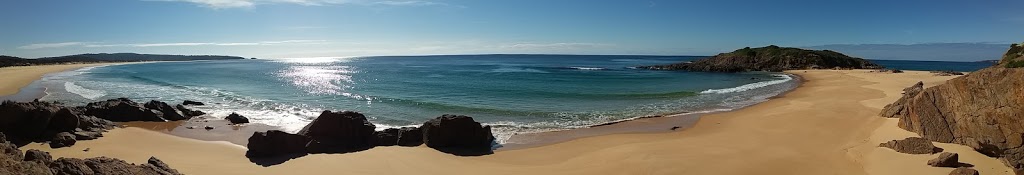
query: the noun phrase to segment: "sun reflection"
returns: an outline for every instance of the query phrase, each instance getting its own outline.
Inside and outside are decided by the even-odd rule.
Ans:
[[[339,95],[350,94],[344,91],[351,88],[352,83],[352,74],[356,73],[351,66],[347,66],[315,64],[316,65],[294,65],[287,68],[278,73],[279,76],[289,81],[294,85],[309,93],[316,94],[328,94]]]

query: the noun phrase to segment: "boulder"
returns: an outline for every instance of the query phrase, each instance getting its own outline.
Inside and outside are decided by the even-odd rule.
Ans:
[[[49,144],[51,148],[58,148],[71,146],[75,144],[76,142],[75,136],[73,134],[66,132],[62,132],[57,134],[51,139]]]
[[[79,118],[80,117],[75,114],[68,108],[61,107],[53,116],[50,120],[46,130],[53,132],[63,132],[72,131],[79,127],[80,123]]]
[[[899,113],[883,112],[882,116],[899,118],[899,127],[918,134],[922,137],[932,141],[967,145],[984,154],[995,157],[1003,157],[1009,166],[1019,171],[1024,171],[1024,156],[1012,156],[1024,153],[1024,125],[1021,124],[1024,119],[1024,102],[1024,78],[1024,68],[1015,68],[991,67],[973,72],[969,74],[951,79],[942,84],[925,89],[915,94],[906,94],[897,102],[887,106],[883,111],[901,110]]]
[[[31,149],[27,151],[26,150],[24,157],[24,161],[39,161],[44,163],[48,163],[52,161],[52,158],[50,154],[46,152],[41,151],[39,150]]]
[[[255,132],[248,140],[247,148],[248,146],[247,156],[252,157],[265,157],[292,154],[297,154],[306,153],[306,149],[305,147],[309,141],[309,138],[301,135],[287,133],[279,130],[272,130],[264,132]]]
[[[390,128],[380,131],[375,131],[372,138],[373,142],[376,146],[394,146],[398,144],[398,142],[400,135],[401,130],[394,128]]]
[[[959,167],[961,168],[957,168],[950,172],[949,175],[978,175],[981,174],[977,171],[971,168],[963,167]]]
[[[236,124],[249,123],[249,119],[243,116],[236,113],[232,113],[228,116],[224,118],[233,124]]]
[[[111,129],[115,128],[117,125],[111,121],[92,116],[79,115],[79,122],[78,129],[89,132],[104,132]]]
[[[424,123],[420,128],[422,130],[424,143],[433,148],[454,148],[477,149],[485,149],[489,150],[494,139],[489,126],[481,126],[481,124],[475,121],[471,117],[459,115],[452,115],[446,114],[431,120]]]
[[[195,110],[189,109],[184,106],[180,104],[178,105],[176,105],[175,108],[181,112],[184,115],[189,118],[197,116],[205,115],[207,113],[197,110]]]
[[[417,127],[402,127],[399,132],[400,134],[397,144],[401,146],[407,146],[411,147],[418,146],[423,144],[423,134],[421,129]]]
[[[71,133],[75,136],[76,141],[77,140],[91,140],[96,139],[103,136],[101,132],[97,132],[81,131]]]
[[[79,159],[75,158],[60,158],[54,161],[50,165],[51,171],[55,174],[106,174],[129,175],[178,175],[177,171],[169,168],[162,162],[157,159],[156,162],[162,165],[154,165],[152,160],[156,158],[151,158],[149,164],[139,165],[131,164],[119,159],[103,157],[98,157],[96,158]]]
[[[104,101],[88,103],[84,108],[85,109],[84,114],[98,117],[104,119],[116,122],[145,121],[157,121],[161,122],[168,121],[163,117],[163,113],[159,111],[146,108],[141,105],[126,98],[120,98],[116,99],[111,99]]]
[[[153,100],[152,100],[142,105],[145,107],[149,109],[160,111],[163,115],[161,117],[167,120],[175,121],[188,119],[188,117],[184,116],[173,107],[164,102]]]
[[[365,116],[359,113],[350,111],[335,112],[327,111],[323,111],[320,115],[309,124],[304,127],[298,134],[308,137],[312,140],[307,145],[307,150],[311,153],[329,153],[348,152],[368,148],[372,146],[370,142],[375,129],[375,126],[367,120]]]
[[[958,167],[959,165],[958,158],[958,154],[957,153],[953,153],[943,152],[937,158],[930,160],[929,160],[927,164],[934,167]]]
[[[18,149],[18,146],[6,140],[5,134],[1,133],[0,134],[0,156],[6,157],[18,160],[22,160],[23,158],[22,152]]]
[[[35,102],[22,102],[4,101],[0,106],[0,122],[0,131],[6,134],[8,140],[20,145],[28,142],[47,138],[57,132],[53,131],[47,132],[51,121],[54,117],[61,110],[61,106],[55,103],[34,101]],[[65,129],[63,120],[59,125],[60,129]],[[60,118],[66,119],[67,115]]]
[[[905,110],[905,104],[914,96],[923,91],[923,82],[919,82],[915,84],[910,87],[904,89],[903,92],[904,96],[898,99],[896,103],[889,104],[884,107],[880,115],[884,117],[891,118],[899,118],[903,116],[908,115],[909,110]]]
[[[167,175],[176,175],[181,174],[176,170],[172,168],[168,165],[155,157],[150,157],[147,161],[146,167],[147,166],[151,168],[151,169],[160,173],[160,174]]]
[[[885,143],[881,143],[878,147],[885,147],[890,148],[896,151],[901,153],[914,154],[931,154],[939,152],[941,149],[936,147],[928,140],[923,138],[917,137],[911,137],[901,140],[893,140]]]
[[[200,106],[205,105],[204,103],[195,101],[188,100],[184,100],[182,103],[182,105],[191,105]]]

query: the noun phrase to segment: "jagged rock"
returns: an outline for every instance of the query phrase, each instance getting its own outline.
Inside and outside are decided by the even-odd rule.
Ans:
[[[236,113],[232,113],[228,116],[224,118],[226,119],[233,124],[236,124],[249,123],[249,119],[243,116]]]
[[[208,126],[208,125],[204,127],[204,129],[209,130],[216,129],[212,126]]]
[[[185,116],[180,113],[174,108],[166,103],[160,101],[152,100],[142,105],[145,107],[149,109],[160,111],[163,115],[161,115],[162,118],[173,121],[184,120],[188,119],[189,118]]]
[[[381,131],[375,131],[373,135],[373,143],[377,146],[393,146],[398,144],[398,142],[400,135],[401,130],[393,128],[389,128]]]
[[[200,106],[205,105],[204,103],[195,101],[188,100],[184,100],[182,103],[182,105],[191,105]]]
[[[51,171],[57,174],[99,174],[122,175],[178,175],[177,171],[169,168],[164,164],[158,160],[156,162],[162,165],[154,165],[151,160],[149,164],[139,165],[131,164],[119,159],[116,159],[104,157],[98,157],[96,158],[79,159],[75,158],[60,158],[54,161],[50,165]],[[161,169],[161,167],[167,169]]]
[[[28,142],[42,139],[50,136],[58,131],[51,131],[47,132],[51,120],[56,116],[62,107],[55,103],[34,101],[35,102],[23,102],[4,101],[0,106],[0,132],[7,134],[7,139],[17,144],[23,144]],[[67,129],[60,126],[60,129]],[[62,118],[67,118],[61,114]],[[57,126],[65,123],[62,122]]]
[[[72,133],[75,137],[76,140],[92,140],[103,136],[101,132],[95,132],[81,131],[79,132],[74,132]]]
[[[747,48],[739,49],[730,53],[722,53],[715,56],[690,62],[686,62],[667,65],[647,66],[637,67],[644,69],[669,70],[705,71],[709,72],[732,72],[755,71],[778,71],[802,69],[836,68],[841,69],[864,69],[881,68],[881,66],[860,58],[850,57],[841,53],[828,50],[807,50],[796,48],[785,48],[772,45],[772,46],[757,48]]]
[[[167,120],[162,117],[163,113],[159,111],[146,108],[141,105],[126,98],[120,98],[116,99],[111,99],[104,101],[88,103],[85,107],[85,114],[112,121],[118,122],[141,121],[157,121],[162,122]]]
[[[943,152],[937,158],[930,160],[929,160],[927,164],[934,167],[958,167],[959,165],[958,158],[958,154],[957,153],[953,153]]]
[[[400,136],[399,136],[397,144],[401,146],[418,146],[423,144],[423,133],[421,129],[417,127],[403,127],[401,128],[400,129]]]
[[[909,110],[904,110],[905,106],[904,106],[907,102],[909,100],[914,96],[923,91],[923,82],[919,82],[915,84],[910,87],[904,89],[903,92],[904,96],[898,99],[896,103],[889,104],[884,107],[880,115],[884,117],[891,118],[899,118],[908,115]]]
[[[475,121],[470,117],[459,115],[452,115],[446,114],[426,122],[420,127],[423,133],[423,139],[427,146],[434,148],[456,148],[479,149],[490,149],[494,139],[489,126],[481,126],[481,124]]]
[[[18,160],[22,160],[23,158],[22,152],[18,149],[18,146],[8,141],[6,137],[3,133],[0,133],[0,156],[6,157]]]
[[[184,106],[180,104],[178,105],[176,105],[175,108],[181,112],[184,115],[189,118],[197,116],[205,115],[207,113],[197,110],[195,110],[189,109]]]
[[[248,140],[247,148],[248,146],[247,156],[252,157],[264,157],[291,154],[297,154],[306,153],[306,146],[310,139],[302,135],[292,134],[277,130],[272,130],[264,132],[255,132]]]
[[[959,167],[961,168],[957,168],[950,172],[949,175],[979,175],[979,172],[971,168],[963,167]]]
[[[174,175],[181,174],[176,170],[172,168],[168,165],[155,157],[150,157],[147,161],[147,166],[152,167],[154,171],[158,171],[160,173],[158,174],[169,175]]]
[[[946,81],[946,83],[925,89],[918,94],[908,94],[902,97],[908,100],[901,100],[886,107],[883,111],[890,111],[901,106],[903,111],[891,116],[900,118],[898,126],[903,129],[917,133],[926,139],[938,142],[968,145],[986,155],[1003,157],[1008,165],[1019,171],[1024,170],[1024,156],[1019,157],[1011,156],[1024,153],[1024,104],[1024,75],[1024,68],[1010,68],[992,67],[973,72],[969,74]]]
[[[93,132],[104,132],[108,130],[112,129],[118,125],[108,120],[99,118],[92,116],[79,115],[79,124],[78,128],[84,131]]]
[[[901,140],[893,140],[885,143],[881,143],[878,147],[885,147],[890,148],[896,151],[901,153],[914,154],[931,154],[939,152],[940,148],[935,147],[929,140],[923,138],[915,137],[911,137]]]
[[[948,71],[930,71],[930,73],[932,73],[937,76],[948,76],[961,75],[965,75],[961,72],[954,71],[950,71],[946,70]]]
[[[327,111],[323,111],[320,116],[304,127],[298,134],[308,137],[312,140],[307,145],[307,150],[311,153],[328,153],[347,152],[371,147],[370,140],[376,127],[367,120],[365,116],[359,113],[350,111],[335,112]]]
[[[24,157],[24,161],[42,161],[40,162],[48,163],[52,161],[52,158],[50,154],[46,152],[41,151],[39,150],[31,149],[27,151],[26,150]]]
[[[73,134],[66,132],[62,132],[57,134],[51,139],[49,144],[51,148],[58,148],[71,146],[75,144],[76,142],[75,136]]]

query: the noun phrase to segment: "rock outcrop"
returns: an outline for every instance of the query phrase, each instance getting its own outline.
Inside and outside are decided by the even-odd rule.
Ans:
[[[307,150],[311,153],[333,153],[348,152],[365,149],[371,147],[371,139],[375,129],[375,126],[367,120],[365,116],[359,113],[350,111],[335,112],[329,111],[323,111],[320,115],[309,124],[304,127],[298,134],[308,137],[312,140],[307,145]]]
[[[389,128],[381,131],[375,131],[372,138],[372,143],[374,143],[376,147],[377,146],[393,146],[398,145],[398,141],[400,137],[401,131],[400,129],[393,128]]]
[[[661,70],[679,70],[713,72],[733,72],[756,71],[779,71],[801,69],[832,69],[836,68],[845,69],[875,69],[883,67],[860,58],[851,57],[840,53],[828,50],[807,50],[796,48],[789,48],[773,46],[757,48],[744,48],[728,53],[722,53],[715,56],[690,62],[686,62],[667,65],[647,66],[642,66],[637,68]]]
[[[49,144],[51,148],[57,148],[66,147],[74,145],[77,141],[75,136],[70,133],[66,132],[62,132],[57,134],[50,140]]]
[[[207,113],[197,110],[193,110],[188,108],[181,104],[177,105],[176,104],[175,108],[188,118],[204,115]]]
[[[167,120],[173,121],[184,120],[190,118],[184,115],[183,115],[177,110],[171,106],[166,103],[154,100],[152,100],[142,105],[149,109],[156,110],[161,112],[161,117]]]
[[[1024,47],[1015,44],[1005,55],[999,65],[973,72],[969,74],[949,80],[943,84],[922,90],[918,84],[912,87],[896,102],[886,106],[880,114],[884,117],[899,118],[899,127],[914,132],[931,141],[967,145],[988,156],[1001,157],[1007,165],[1016,170],[1016,174],[1024,175],[1024,104],[1024,72],[1024,68],[1005,68],[1015,61],[1023,61]]]
[[[206,105],[202,102],[200,102],[188,100],[185,100],[180,104],[185,105],[190,105],[199,106]]]
[[[961,168],[957,168],[950,172],[949,175],[979,175],[979,173],[978,171],[971,168],[963,167],[959,167]]]
[[[157,121],[162,122],[168,120],[162,117],[163,113],[157,110],[146,108],[141,105],[126,98],[119,98],[117,99],[112,99],[104,101],[88,103],[85,107],[84,114],[94,116],[108,120],[117,122],[140,121]]]
[[[397,145],[402,146],[415,147],[423,144],[423,133],[421,129],[417,127],[405,127],[398,129],[400,130],[399,135],[400,135],[397,142]]]
[[[4,135],[0,133],[0,146],[4,151],[0,156],[0,174],[21,174],[44,175],[56,174],[59,175],[69,174],[82,175],[103,174],[112,175],[179,175],[179,173],[158,159],[151,157],[147,164],[139,165],[131,164],[122,160],[103,157],[82,159],[72,158],[60,158],[54,161],[48,153],[37,150],[29,150],[23,157],[21,151],[13,144],[7,141]]]
[[[960,163],[958,161],[958,155],[957,153],[953,153],[943,152],[936,158],[928,161],[927,164],[934,167],[958,167]]]
[[[232,113],[226,117],[224,118],[227,120],[231,123],[234,124],[238,124],[249,123],[249,119],[248,118],[243,116],[236,113]]]
[[[0,131],[8,135],[7,139],[19,145],[23,145],[29,142],[43,142],[52,140],[57,133],[68,132],[68,133],[89,132],[104,132],[114,127],[113,123],[109,121],[89,116],[77,115],[74,109],[61,106],[59,103],[33,101],[35,102],[17,102],[7,101],[0,104]]]
[[[893,140],[885,143],[881,143],[878,147],[885,147],[890,148],[896,151],[901,153],[914,154],[931,154],[936,153],[941,151],[941,148],[936,147],[928,140],[923,138],[917,137],[912,137],[901,140]]]
[[[423,134],[424,143],[428,146],[434,148],[453,148],[476,149],[490,149],[494,139],[489,126],[483,126],[469,117],[460,115],[452,115],[446,114],[431,120],[424,123],[421,127]]]
[[[308,137],[300,135],[287,133],[282,131],[274,130],[263,132],[255,132],[248,140],[247,148],[248,146],[247,156],[252,157],[265,157],[292,154],[302,154],[306,153],[306,146],[310,140]]]

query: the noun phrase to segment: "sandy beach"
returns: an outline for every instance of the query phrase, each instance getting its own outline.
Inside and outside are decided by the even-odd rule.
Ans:
[[[156,131],[133,127],[112,130],[99,139],[79,142],[72,147],[56,149],[38,143],[25,146],[21,150],[36,149],[50,152],[54,157],[75,157],[80,158],[104,156],[122,159],[135,163],[143,163],[151,156],[157,157],[184,174],[311,174],[616,174],[911,174],[945,174],[953,169],[928,167],[926,161],[938,155],[911,155],[897,153],[890,149],[877,147],[878,143],[916,135],[895,127],[895,120],[876,116],[881,108],[899,98],[902,89],[921,80],[928,86],[932,86],[954,77],[935,76],[927,72],[911,71],[900,74],[870,72],[866,70],[814,70],[810,71],[788,71],[804,78],[804,83],[795,90],[760,104],[734,111],[703,115],[692,128],[673,132],[601,135],[536,147],[495,152],[492,156],[460,157],[439,152],[426,147],[378,147],[365,151],[346,154],[312,154],[267,167],[255,164],[245,157],[246,148],[224,141],[203,141],[175,136]],[[960,153],[962,163],[972,164],[983,174],[1010,174],[1009,169],[995,159],[982,156],[966,146],[936,143],[948,152]],[[3,79],[5,85],[15,79]],[[17,79],[27,84],[32,81]]]
[[[41,78],[46,74],[67,71],[87,67],[115,64],[118,63],[97,63],[93,64],[70,64],[50,65],[28,66],[5,67],[0,69],[0,75],[3,75],[3,81],[0,85],[0,96],[11,95],[17,93],[20,89]]]

